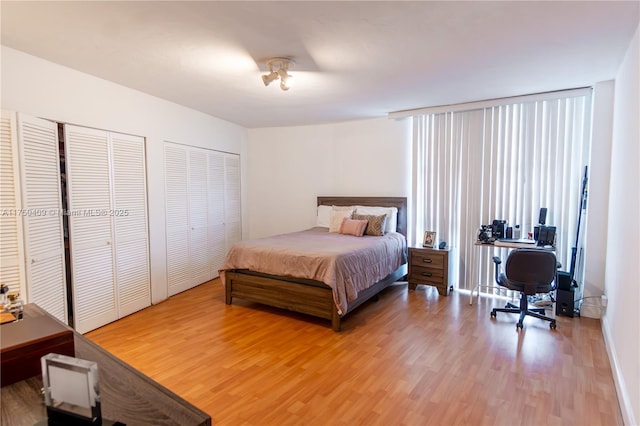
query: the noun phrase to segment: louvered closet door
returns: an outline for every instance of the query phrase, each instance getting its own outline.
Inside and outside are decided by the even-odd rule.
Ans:
[[[123,317],[151,305],[149,265],[148,226],[147,219],[145,161],[145,140],[140,137],[114,133],[110,133],[112,153],[113,190],[114,206],[113,216],[115,235],[116,290],[118,303],[118,317]]]
[[[225,240],[224,207],[224,199],[225,195],[224,188],[224,161],[225,153],[211,151],[207,153],[208,159],[208,191],[209,243],[210,273],[210,279],[214,278],[219,276],[219,270],[223,265],[226,253]]]
[[[226,154],[225,157],[225,228],[226,252],[236,242],[241,241],[241,186],[240,163],[240,155]]]
[[[21,204],[20,200],[19,169],[15,114],[7,111],[2,111],[0,118],[0,281],[8,286],[11,291],[18,291],[21,295],[26,296],[24,263],[24,254],[22,228],[22,218],[18,213],[18,208]]]
[[[35,303],[60,320],[67,323],[67,315],[64,242],[61,208],[61,193],[60,162],[58,143],[57,124],[52,122],[17,113],[18,138],[20,149],[21,184],[22,194],[22,209],[27,212],[23,217],[25,244],[27,301],[31,303]]]
[[[208,247],[208,222],[207,211],[208,207],[207,162],[207,154],[205,150],[191,149],[189,155],[189,210],[190,244],[191,287],[195,286],[209,280],[210,275],[210,271]]]
[[[166,214],[167,250],[167,269],[168,291],[169,296],[176,294],[191,287],[189,252],[189,187],[188,164],[188,150],[184,147],[166,143],[165,148],[165,192]]]
[[[67,170],[69,221],[75,329],[82,333],[94,329],[117,319],[113,250],[114,237],[111,217],[108,213],[113,210],[111,195],[109,149],[108,132],[98,130],[65,125],[65,145]]]
[[[211,150],[165,143],[165,194],[167,209],[167,265],[169,289],[169,296],[217,277],[229,247],[241,239],[240,214],[240,156]]]

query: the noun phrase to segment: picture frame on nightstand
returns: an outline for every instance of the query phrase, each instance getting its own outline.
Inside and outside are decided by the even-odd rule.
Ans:
[[[426,231],[424,235],[423,243],[423,247],[432,248],[434,248],[436,239],[436,232],[430,231]]]

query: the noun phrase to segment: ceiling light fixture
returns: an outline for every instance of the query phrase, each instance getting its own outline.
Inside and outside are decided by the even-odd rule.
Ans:
[[[278,57],[267,60],[267,64],[269,68],[269,73],[262,75],[262,80],[265,86],[267,86],[272,82],[280,78],[280,86],[281,90],[286,91],[290,88],[294,77],[288,73],[289,67],[294,65],[296,63],[289,58]]]

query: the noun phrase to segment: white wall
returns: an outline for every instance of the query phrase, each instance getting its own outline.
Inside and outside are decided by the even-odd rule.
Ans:
[[[247,133],[245,128],[179,105],[41,59],[7,47],[1,46],[1,105],[3,109],[18,111],[55,121],[143,136],[146,138],[146,146],[152,299],[154,303],[167,298],[164,183],[163,148],[164,140],[240,154],[242,163],[246,157]],[[241,164],[243,173],[247,168]]]
[[[592,105],[592,127],[590,160],[588,178],[588,214],[583,217],[582,225],[586,234],[583,289],[582,295],[585,299],[580,307],[580,315],[591,318],[601,318],[602,310],[600,295],[604,294],[606,249],[606,243],[607,233],[602,231],[607,228],[609,208],[608,210],[611,163],[611,138],[613,126],[614,80],[596,83],[593,88]]]
[[[615,100],[614,105],[609,206],[606,247],[605,293],[609,297],[603,320],[602,325],[622,409],[625,425],[638,425],[640,421],[640,199],[640,100],[640,53],[639,26],[618,72],[615,83]]]
[[[410,177],[411,121],[407,119],[398,121],[381,118],[376,119],[321,125],[293,127],[250,129],[248,134],[249,148],[248,169],[250,185],[248,195],[249,237],[254,238],[305,229],[315,225],[316,196],[408,196],[410,192]]]

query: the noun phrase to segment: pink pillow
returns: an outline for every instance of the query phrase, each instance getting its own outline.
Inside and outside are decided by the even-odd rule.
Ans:
[[[339,232],[341,234],[351,235],[359,237],[362,237],[367,226],[368,222],[367,220],[358,220],[347,218],[345,217],[342,222]]]

